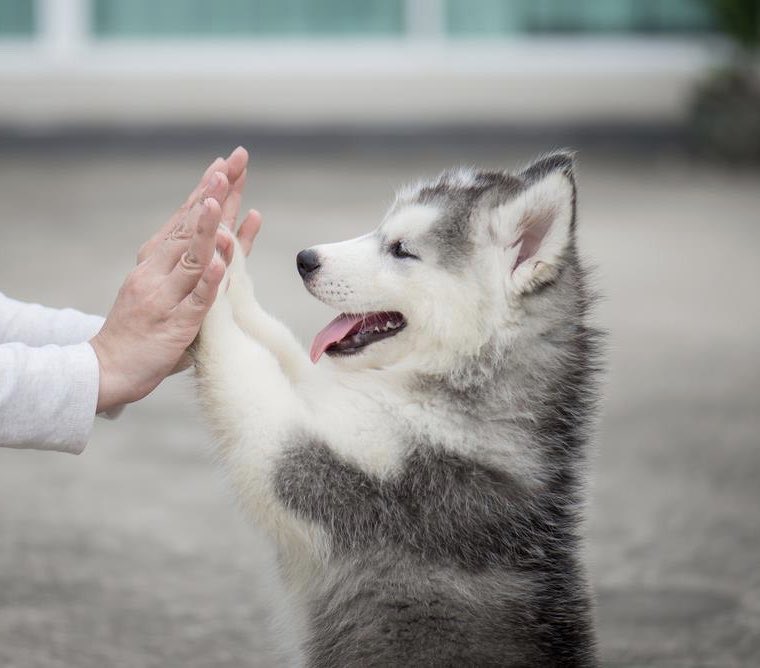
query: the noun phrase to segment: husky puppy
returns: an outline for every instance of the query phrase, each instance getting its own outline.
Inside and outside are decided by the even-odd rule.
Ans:
[[[342,313],[315,337],[309,357],[288,329],[268,315],[257,302],[239,251],[228,269],[229,288],[221,291],[203,326],[195,351],[202,401],[218,438],[220,456],[245,510],[276,541],[283,577],[307,621],[301,651],[308,666],[588,666],[596,664],[591,599],[582,561],[579,528],[583,508],[587,437],[595,403],[597,333],[585,324],[589,299],[576,247],[576,191],[571,153],[547,154],[521,172],[462,170],[446,172],[434,181],[404,188],[377,230],[349,241],[313,247],[298,254],[297,267],[310,293]]]

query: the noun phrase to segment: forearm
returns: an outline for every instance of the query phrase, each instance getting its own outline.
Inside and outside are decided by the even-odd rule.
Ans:
[[[259,342],[276,357],[283,371],[292,383],[298,383],[310,372],[311,366],[306,352],[288,327],[266,312],[255,298],[253,283],[244,266],[244,256],[237,246],[231,269],[231,277],[227,297],[233,311],[235,321],[244,332]]]
[[[18,343],[0,344],[0,446],[18,448],[30,448],[68,452],[78,454],[85,447],[93,425],[98,396],[99,374],[97,357],[89,343],[67,346],[48,346],[33,348]]]
[[[243,428],[239,433],[229,434],[239,440],[249,433],[269,433],[283,422],[283,416],[289,416],[292,424],[295,419],[297,401],[291,382],[284,374],[279,361],[271,351],[243,332],[235,321],[228,300],[223,296],[216,301],[205,320],[193,353],[196,363],[202,394],[209,403],[233,412],[238,417],[234,420],[221,419],[215,427],[222,433],[230,429]],[[211,418],[217,418],[222,414],[219,410]]]
[[[32,346],[40,346],[50,344],[64,346],[81,343],[90,339],[99,331],[103,323],[103,317],[88,315],[74,309],[56,309],[30,303],[26,303],[11,299],[0,293],[0,343],[20,342]]]
[[[250,302],[249,308],[237,310],[235,314],[235,318],[242,330],[259,342],[277,358],[282,370],[293,383],[298,383],[308,374],[311,368],[306,352],[288,327],[265,311],[257,302]]]
[[[295,435],[300,433],[305,422],[302,406],[289,379],[285,376],[278,361],[269,350],[243,332],[235,322],[226,297],[218,299],[207,316],[194,349],[201,401],[215,434],[219,458],[226,469],[243,505],[279,543],[296,546],[309,530],[288,512],[276,496],[273,484],[276,468],[283,453],[291,444]]]

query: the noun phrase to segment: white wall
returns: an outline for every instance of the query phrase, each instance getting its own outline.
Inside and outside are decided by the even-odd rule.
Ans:
[[[300,127],[367,125],[533,124],[604,123],[672,123],[683,114],[692,85],[707,68],[719,61],[725,49],[713,41],[630,38],[523,38],[506,41],[448,41],[441,35],[439,2],[409,1],[410,35],[404,39],[366,42],[242,41],[93,41],[88,35],[83,0],[41,0],[41,35],[32,42],[0,40],[0,126],[30,129],[65,125],[248,124]]]

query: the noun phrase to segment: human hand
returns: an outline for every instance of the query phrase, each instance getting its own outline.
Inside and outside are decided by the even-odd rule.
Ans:
[[[197,334],[205,314],[212,305],[225,270],[224,262],[215,250],[218,246],[223,255],[228,256],[232,247],[228,237],[217,233],[225,208],[232,209],[236,198],[228,205],[228,194],[232,193],[227,177],[229,166],[215,161],[193,193],[162,230],[140,249],[141,262],[127,277],[101,331],[90,341],[97,355],[100,368],[100,382],[97,411],[106,411],[146,396],[174,369]],[[242,190],[244,166],[233,183]]]
[[[226,234],[226,230],[236,235],[241,247],[246,256],[250,253],[253,241],[261,222],[258,212],[251,210],[236,230],[236,221],[238,217],[244,188],[246,183],[249,156],[246,150],[239,146],[225,159],[218,156],[206,170],[199,183],[179,209],[170,217],[166,224],[141,246],[137,258],[138,264],[149,257],[171,232],[201,194],[215,170],[224,173],[231,185],[227,192],[226,199],[220,203],[222,207],[222,223],[217,240],[217,245],[225,262],[229,263],[234,248]],[[183,354],[170,373],[178,373],[188,368],[192,362],[188,354]]]
[[[185,201],[169,219],[165,225],[140,247],[137,257],[138,264],[148,258],[169,235],[200,197],[213,174],[218,171],[225,174],[230,185],[225,200],[220,203],[222,207],[222,222],[229,231],[236,232],[241,247],[247,256],[250,252],[254,238],[260,224],[260,215],[251,209],[236,231],[236,221],[238,217],[244,188],[246,183],[249,154],[243,147],[236,147],[226,159],[219,157],[214,160],[204,173],[200,181]]]
[[[236,237],[245,256],[249,255],[255,238],[261,226],[262,221],[260,213],[254,209],[250,209],[238,226],[237,220],[239,215],[240,207],[247,176],[247,162],[248,156],[246,152],[244,161],[240,155],[236,156],[234,151],[228,159],[229,170],[228,175],[232,185],[222,209],[222,228]],[[229,249],[223,256],[225,261],[229,263],[232,251],[232,244]]]
[[[181,217],[187,214],[189,207],[197,200],[214,171],[220,171],[226,174],[231,186],[222,205],[222,224],[219,229],[217,244],[226,263],[229,264],[234,248],[227,236],[227,232],[237,237],[240,248],[247,257],[250,253],[253,241],[259,230],[262,222],[259,212],[253,209],[249,210],[238,226],[237,221],[239,214],[243,191],[246,184],[249,156],[246,150],[239,146],[225,159],[218,156],[206,170],[199,183],[183,204],[170,218],[167,223],[142,245],[137,256],[138,263],[146,259],[171,232]],[[188,354],[184,354],[171,373],[178,373],[188,368],[192,362]]]

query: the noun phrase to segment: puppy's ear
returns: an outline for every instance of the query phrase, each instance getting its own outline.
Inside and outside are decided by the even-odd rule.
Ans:
[[[565,253],[573,238],[575,214],[575,185],[573,173],[574,162],[572,152],[562,151],[542,157],[517,175],[524,187],[514,196],[497,208],[497,223],[500,230],[499,236],[508,248],[509,267],[511,283],[516,292],[528,292],[556,277]]]

